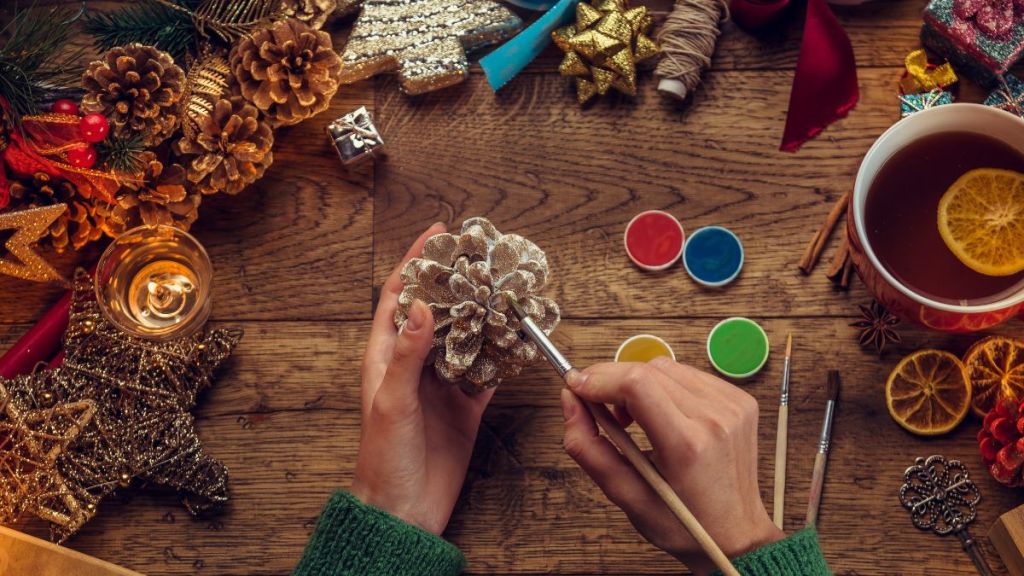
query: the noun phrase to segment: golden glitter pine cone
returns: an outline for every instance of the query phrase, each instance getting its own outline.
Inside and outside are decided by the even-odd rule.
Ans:
[[[187,178],[200,193],[207,195],[223,192],[233,196],[259,178],[272,163],[273,132],[269,124],[261,119],[259,111],[250,103],[238,96],[227,99],[221,99],[215,105],[212,113],[199,122],[199,132],[194,139],[184,137],[175,142],[174,151],[184,157]]]
[[[316,30],[321,29],[329,18],[337,11],[339,5],[338,0],[282,0],[281,5],[282,12],[285,16],[297,19],[305,23]]]
[[[277,21],[270,26],[243,37],[233,48],[229,56],[229,61],[242,95],[265,114],[272,127],[295,124],[326,109],[338,88],[341,69],[341,59],[333,49],[331,39],[327,33],[316,30],[295,18]]]
[[[545,254],[532,242],[518,235],[501,233],[485,218],[472,218],[464,221],[460,234],[437,234],[425,242],[422,257],[412,259],[402,271],[403,288],[395,321],[399,327],[403,325],[413,302],[418,299],[430,306],[435,322],[432,358],[437,375],[445,381],[458,384],[467,392],[478,392],[497,385],[504,379],[514,376],[539,357],[539,351],[532,342],[522,340],[518,335],[519,322],[507,305],[506,295],[511,295],[548,335],[560,321],[559,307],[554,301],[540,295],[546,285],[549,272]]]
[[[86,245],[99,239],[109,230],[111,206],[98,199],[85,198],[79,195],[73,183],[50,175],[44,172],[36,172],[31,179],[10,181],[10,200],[21,208],[33,208],[64,203],[67,208],[51,225],[47,236],[39,242],[43,245],[48,245],[58,252],[64,252],[69,246],[77,251]]]
[[[125,186],[112,210],[111,221],[116,226],[119,233],[141,225],[163,225],[172,226],[187,231],[197,218],[202,195],[197,191],[190,191],[187,186],[186,171],[180,164],[163,164],[153,153],[146,158],[146,165],[139,181]]]
[[[130,132],[141,134],[145,146],[155,146],[173,134],[179,123],[177,105],[184,90],[185,74],[169,54],[153,47],[139,44],[131,44],[110,49],[100,60],[93,61],[82,76],[82,85],[86,92],[81,101],[81,110],[85,113],[99,113],[107,117],[115,134]]]

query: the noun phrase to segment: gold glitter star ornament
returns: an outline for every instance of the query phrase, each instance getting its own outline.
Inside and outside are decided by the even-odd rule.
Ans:
[[[22,210],[0,214],[0,234],[8,230],[16,231],[7,240],[0,252],[0,274],[37,282],[54,281],[63,281],[62,276],[31,247],[42,237],[47,234],[50,226],[67,209],[63,203],[49,206]],[[8,256],[14,256],[15,260],[11,260]]]
[[[603,95],[613,88],[631,97],[637,94],[636,73],[636,64],[660,53],[659,47],[647,34],[652,24],[652,19],[645,7],[627,8],[624,0],[599,0],[591,4],[580,2],[576,9],[576,23],[552,31],[553,41],[566,53],[559,68],[561,75],[575,78],[578,103],[582,105],[597,95]]]
[[[366,0],[342,56],[341,83],[352,83],[380,73],[398,73],[401,90],[410,95],[425,93],[459,83],[467,77],[469,64],[465,53],[509,37],[521,28],[522,20],[503,6],[490,0]]]

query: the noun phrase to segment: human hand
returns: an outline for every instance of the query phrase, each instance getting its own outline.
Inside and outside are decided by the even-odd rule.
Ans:
[[[607,363],[572,372],[561,399],[565,420],[565,449],[614,504],[622,508],[638,531],[656,546],[675,556],[698,574],[709,574],[715,567],[659,497],[606,438],[599,434],[596,424],[580,398],[597,403],[612,404],[624,426],[632,419],[644,430],[653,448],[648,457],[728,557],[733,558],[785,537],[771,521],[760,497],[757,476],[757,436],[758,406],[756,400],[738,388],[714,376],[663,357],[647,363]]]
[[[442,533],[449,520],[464,480],[482,414],[493,393],[491,389],[469,397],[457,387],[439,380],[431,366],[423,367],[433,340],[433,319],[429,307],[421,301],[414,302],[401,334],[395,329],[394,318],[402,288],[401,271],[410,258],[420,256],[426,238],[445,231],[444,225],[439,223],[432,226],[418,238],[382,288],[362,367],[362,422],[360,446],[351,493],[363,502],[380,508],[411,524],[438,535]]]

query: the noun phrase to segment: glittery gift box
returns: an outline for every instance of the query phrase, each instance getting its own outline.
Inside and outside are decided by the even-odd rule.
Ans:
[[[922,110],[933,107],[953,103],[952,93],[941,90],[934,90],[934,91],[923,93],[900,95],[900,102],[901,118]]]
[[[1018,116],[1024,117],[1024,82],[1009,73],[1002,76],[1002,81],[997,82],[996,87],[988,96],[983,103],[988,106],[995,107],[1012,113]]]
[[[996,85],[999,76],[1007,71],[1020,57],[1024,48],[1024,15],[1014,6],[1010,5],[1010,11],[978,9],[982,6],[1004,2],[1013,2],[1013,0],[932,0],[925,9],[921,38],[924,46],[951,62],[957,73],[988,87]],[[992,21],[993,14],[1013,14],[1004,21]]]
[[[370,114],[364,106],[333,121],[327,127],[327,132],[336,150],[343,165],[351,165],[383,153],[384,141],[374,125]]]

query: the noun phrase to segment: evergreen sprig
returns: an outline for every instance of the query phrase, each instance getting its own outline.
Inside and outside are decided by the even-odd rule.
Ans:
[[[189,12],[197,3],[192,0],[177,0],[172,3],[179,6],[185,10],[177,10],[166,4],[146,0],[136,5],[109,12],[99,12],[86,16],[83,21],[83,29],[93,37],[95,46],[100,50],[105,51],[113,47],[135,42],[156,47],[169,53],[177,60],[183,60],[187,52],[194,42],[196,28]]]
[[[107,168],[126,173],[137,173],[144,168],[144,156],[146,149],[140,134],[134,133],[120,136],[110,133],[106,139],[96,145],[97,157],[99,163]]]
[[[39,113],[39,103],[49,92],[67,89],[77,84],[80,72],[78,62],[82,53],[82,49],[66,50],[73,31],[71,25],[81,15],[84,8],[77,10],[55,7],[42,14],[31,4],[27,9],[15,10],[14,17],[0,29],[0,38],[7,36],[7,40],[0,49],[0,94],[9,104],[13,123],[19,127],[22,115]]]

